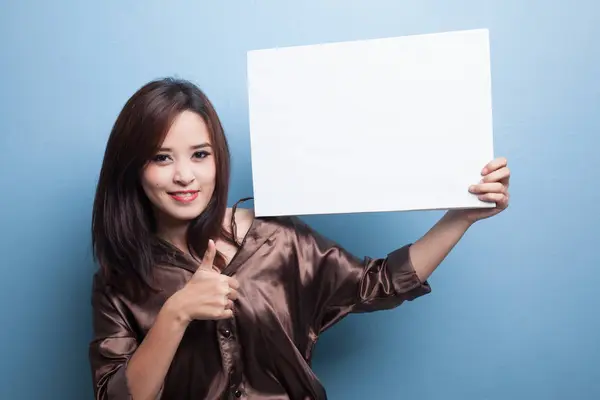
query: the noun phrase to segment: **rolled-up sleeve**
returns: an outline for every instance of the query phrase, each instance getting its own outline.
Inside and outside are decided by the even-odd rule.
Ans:
[[[127,363],[137,348],[138,344],[135,336],[126,321],[114,298],[102,289],[95,278],[92,292],[93,326],[94,335],[89,347],[89,356],[92,372],[95,400],[128,400],[132,398],[129,389],[125,373]]]
[[[316,334],[323,332],[348,314],[391,309],[397,307],[406,301],[411,301],[432,291],[428,281],[423,282],[419,279],[411,262],[409,251],[410,243],[381,258],[358,258],[331,240],[321,235],[302,222],[296,222],[297,229],[298,251],[302,276],[308,277],[306,287],[307,292],[305,299],[312,313],[310,317]]]

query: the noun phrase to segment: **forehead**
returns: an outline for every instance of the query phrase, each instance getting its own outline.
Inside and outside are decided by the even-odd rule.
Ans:
[[[162,144],[163,147],[171,147],[195,145],[206,143],[210,143],[210,133],[207,125],[202,117],[196,113],[191,111],[184,111],[175,118]]]

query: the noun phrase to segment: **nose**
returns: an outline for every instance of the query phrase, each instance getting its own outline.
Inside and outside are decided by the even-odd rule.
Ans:
[[[178,184],[183,185],[181,186],[186,186],[192,183],[195,179],[192,168],[188,163],[184,162],[177,162],[175,168],[174,181]]]

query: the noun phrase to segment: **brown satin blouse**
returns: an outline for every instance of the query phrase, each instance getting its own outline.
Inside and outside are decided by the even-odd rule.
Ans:
[[[327,398],[325,390],[311,369],[311,352],[320,334],[350,313],[367,312],[391,308],[430,292],[429,283],[420,281],[411,264],[407,245],[380,259],[367,258],[360,260],[316,232],[296,217],[255,218],[242,243],[242,246],[222,273],[238,278],[240,283],[239,298],[235,305],[234,318],[220,321],[193,321],[187,329],[164,382],[161,398],[169,400],[200,399],[323,400]],[[96,399],[115,400],[130,399],[125,373],[126,364],[152,325],[165,299],[184,286],[195,270],[158,265],[155,273],[164,292],[140,304],[133,302],[104,285],[98,273],[94,278],[92,300],[94,315],[94,336],[89,349]]]

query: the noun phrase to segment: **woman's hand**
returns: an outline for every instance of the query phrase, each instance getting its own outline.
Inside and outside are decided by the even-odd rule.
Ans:
[[[187,324],[193,320],[215,320],[231,318],[233,314],[233,302],[237,299],[239,284],[236,279],[216,272],[212,268],[216,250],[215,243],[210,239],[208,246],[200,266],[183,288],[176,292],[168,301],[170,308],[181,322]]]
[[[510,171],[507,165],[507,158],[501,157],[493,160],[484,167],[481,173],[483,177],[481,181],[477,184],[472,185],[469,189],[471,193],[476,194],[479,199],[483,201],[496,203],[496,207],[493,208],[479,209],[450,210],[448,213],[452,216],[465,219],[470,223],[496,215],[507,208],[509,204],[509,191]]]

